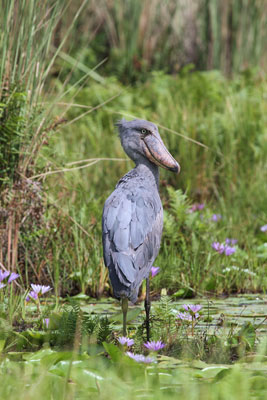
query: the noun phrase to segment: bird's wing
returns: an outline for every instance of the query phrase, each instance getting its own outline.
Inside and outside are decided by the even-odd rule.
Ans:
[[[141,280],[148,275],[151,266],[159,250],[162,228],[162,206],[158,195],[152,196],[150,192],[143,187],[139,188],[137,187],[134,193],[127,189],[121,190],[117,188],[106,201],[104,208],[102,221],[103,235],[104,259],[106,266],[109,268],[114,266],[118,277],[121,283],[128,287],[132,285],[140,274],[140,270],[143,270]]]

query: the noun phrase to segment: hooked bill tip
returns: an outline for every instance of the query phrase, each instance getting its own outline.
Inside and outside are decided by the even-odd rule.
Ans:
[[[175,173],[179,174],[180,172],[180,166],[177,162],[176,165],[173,167],[169,168],[169,170]]]

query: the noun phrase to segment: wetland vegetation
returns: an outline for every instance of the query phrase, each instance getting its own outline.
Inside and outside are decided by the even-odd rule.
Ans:
[[[186,8],[180,1],[154,2],[129,1],[71,2],[44,0],[37,9],[33,0],[18,1],[8,0],[2,3],[0,46],[0,340],[1,399],[36,398],[67,399],[106,398],[191,399],[265,399],[267,390],[267,312],[266,119],[266,83],[264,47],[266,6],[256,1],[218,2],[198,0]],[[100,221],[104,202],[118,181],[133,165],[120,146],[113,122],[122,117],[147,119],[156,123],[165,143],[182,168],[179,178],[161,170],[160,191],[164,209],[164,228],[161,249],[151,279],[151,340],[157,342],[146,346],[143,301],[145,288],[141,288],[138,305],[130,306],[128,314],[128,339],[121,339],[122,319],[119,303],[113,299],[107,271],[103,264]],[[187,20],[189,27],[186,41],[181,33]],[[158,23],[162,14],[167,25]],[[148,39],[157,33],[154,43]]]

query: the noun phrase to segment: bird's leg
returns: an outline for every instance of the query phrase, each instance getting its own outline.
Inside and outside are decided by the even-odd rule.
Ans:
[[[122,300],[122,304],[123,320],[123,336],[127,336],[126,329],[126,322],[128,307],[128,299],[125,297],[123,297]]]
[[[149,282],[149,278],[150,277],[146,278],[146,292],[145,305],[146,319],[146,323],[147,341],[151,340],[150,339],[150,322],[149,320],[151,303],[150,302],[150,297]]]

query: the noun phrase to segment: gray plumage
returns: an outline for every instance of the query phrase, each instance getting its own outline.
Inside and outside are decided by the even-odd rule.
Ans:
[[[156,126],[150,122],[142,120],[127,121],[123,120],[117,124],[122,145],[126,153],[136,164],[135,168],[128,172],[118,183],[114,191],[105,202],[102,221],[102,232],[104,261],[109,270],[109,275],[115,298],[122,298],[126,297],[133,302],[136,302],[139,288],[144,278],[148,277],[153,263],[159,252],[163,223],[163,211],[158,189],[159,175],[158,164],[173,171],[178,172],[179,166],[166,149],[161,139]]]

